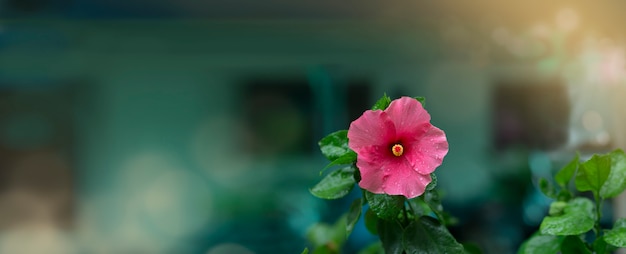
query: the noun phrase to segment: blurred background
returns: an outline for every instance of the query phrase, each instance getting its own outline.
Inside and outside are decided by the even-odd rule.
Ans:
[[[306,231],[314,222],[333,222],[350,204],[352,197],[330,202],[315,198],[307,192],[321,178],[319,172],[327,163],[317,149],[317,141],[332,131],[345,128],[383,94],[425,96],[433,124],[446,131],[451,150],[437,172],[445,206],[460,222],[450,230],[462,241],[476,242],[486,253],[512,253],[537,228],[550,202],[535,188],[538,177],[549,177],[579,151],[583,158],[626,145],[626,37],[623,1],[411,1],[305,1],[267,0],[202,1],[186,0],[0,0],[0,253],[211,253],[300,253],[307,244]],[[350,254],[375,239],[359,224],[344,249]],[[605,214],[626,216],[626,204],[618,200],[605,207]]]

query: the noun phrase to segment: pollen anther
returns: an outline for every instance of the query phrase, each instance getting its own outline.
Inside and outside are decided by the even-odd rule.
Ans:
[[[404,151],[403,151],[404,149],[402,145],[400,144],[397,144],[393,145],[391,149],[393,154],[397,157],[401,156],[402,155]]]

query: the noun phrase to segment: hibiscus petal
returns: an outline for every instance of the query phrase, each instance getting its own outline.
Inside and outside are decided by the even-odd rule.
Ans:
[[[383,179],[383,189],[386,194],[393,195],[402,195],[409,199],[422,195],[425,191],[426,187],[432,180],[429,174],[424,175],[413,170],[409,162],[405,160],[396,160],[396,162],[386,165],[386,167],[390,167],[384,170],[388,172]]]
[[[395,126],[397,135],[403,137],[409,135],[414,135],[417,133],[422,131],[424,124],[429,124],[431,118],[428,112],[423,108],[421,103],[414,98],[406,97],[402,97],[393,101],[385,111]]]
[[[357,160],[357,166],[359,169],[361,176],[361,180],[359,183],[360,187],[373,193],[380,194],[384,193],[383,188],[383,179],[385,174],[381,167],[380,163],[374,162],[369,162],[362,160]]]
[[[363,115],[351,123],[347,134],[349,142],[348,143],[349,147],[360,155],[362,155],[360,151],[367,147],[378,146],[383,147],[387,146],[390,141],[391,140],[395,139],[395,128],[392,122],[384,111],[376,110],[374,111],[368,110],[363,113]]]
[[[444,132],[436,127],[429,124],[428,130],[410,143],[410,148],[405,155],[407,159],[411,164],[414,170],[421,174],[431,174],[436,168],[442,164],[443,159],[448,152],[448,143]]]

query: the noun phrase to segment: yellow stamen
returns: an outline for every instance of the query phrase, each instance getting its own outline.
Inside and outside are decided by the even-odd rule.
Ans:
[[[402,155],[403,153],[404,148],[403,147],[401,144],[395,144],[391,149],[393,154],[398,157]]]

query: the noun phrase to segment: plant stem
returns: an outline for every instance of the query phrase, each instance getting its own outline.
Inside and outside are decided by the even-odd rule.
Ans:
[[[600,221],[602,215],[601,211],[602,207],[602,203],[603,201],[596,192],[595,194],[594,192],[594,196],[596,208],[596,218],[594,230],[597,238],[601,236],[601,232]]]

